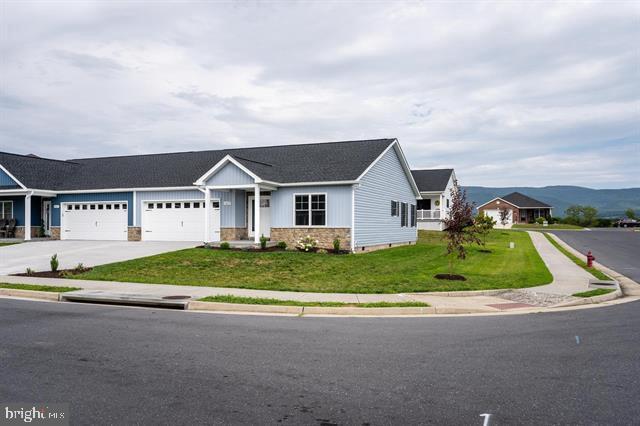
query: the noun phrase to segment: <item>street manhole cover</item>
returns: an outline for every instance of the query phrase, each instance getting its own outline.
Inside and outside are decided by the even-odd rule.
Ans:
[[[192,296],[178,295],[173,295],[171,296],[165,296],[161,299],[170,300],[175,300],[190,299],[191,297]]]

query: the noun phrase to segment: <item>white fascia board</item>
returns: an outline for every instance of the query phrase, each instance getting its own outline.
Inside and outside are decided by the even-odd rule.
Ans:
[[[23,189],[27,189],[27,187],[23,184],[12,174],[3,166],[0,163],[0,170],[1,170],[5,173],[13,180]]]
[[[279,183],[264,181],[266,183],[284,187],[310,186],[321,186],[326,185],[330,186],[341,185],[352,185],[359,182],[356,180],[351,180],[347,181],[324,181],[326,182],[319,181],[305,182],[283,183]]]
[[[232,156],[228,154],[217,163],[208,171],[202,176],[194,182],[194,185],[205,185],[206,181],[214,174],[220,169],[230,162],[235,165],[254,179],[255,182],[258,183],[262,182],[262,179],[239,162],[232,157]]]
[[[520,207],[512,203],[505,200],[500,197],[497,197],[476,207],[476,209],[480,209],[482,207],[495,201],[499,200],[508,204],[513,207],[520,208]]]

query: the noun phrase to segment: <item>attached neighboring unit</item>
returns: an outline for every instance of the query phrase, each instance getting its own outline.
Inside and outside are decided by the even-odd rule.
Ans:
[[[417,238],[417,217],[416,200],[420,194],[398,141],[394,139],[369,140],[277,146],[224,150],[78,159],[62,161],[0,152],[0,218],[11,217],[17,220],[16,236],[28,239],[39,234],[62,239],[171,241],[215,242],[249,239],[257,244],[262,236],[294,246],[307,235],[319,241],[319,247],[332,248],[334,239],[339,239],[342,247],[357,251],[414,243]],[[396,212],[390,211],[389,206],[396,203]]]
[[[527,196],[518,192],[514,192],[505,196],[495,198],[477,207],[478,211],[492,217],[496,222],[496,228],[511,228],[513,224],[524,223],[533,223],[537,218],[542,217],[546,219],[551,218],[551,211],[553,207],[545,203]]]
[[[451,190],[456,179],[454,169],[425,169],[421,170],[412,170],[412,174],[420,192],[421,197],[417,202],[417,213],[418,229],[443,231],[444,227],[443,220],[449,211],[451,200]]]

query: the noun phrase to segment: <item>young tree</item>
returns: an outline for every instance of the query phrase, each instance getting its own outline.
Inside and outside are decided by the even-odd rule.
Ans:
[[[625,211],[625,215],[626,215],[628,219],[634,220],[636,219],[636,215],[634,210],[630,208]]]
[[[567,223],[575,225],[579,225],[580,224],[583,207],[579,205],[570,205],[565,211],[565,218]]]
[[[502,226],[504,227],[508,224],[510,215],[511,214],[509,210],[505,208],[503,209],[499,209],[499,220]]]
[[[474,223],[477,228],[478,233],[482,241],[482,245],[486,245],[486,238],[491,230],[496,225],[496,221],[490,216],[481,211],[475,218]]]
[[[450,276],[453,276],[453,254],[457,259],[464,260],[466,257],[465,243],[476,243],[482,245],[482,241],[478,238],[477,229],[473,224],[473,204],[467,201],[466,196],[466,191],[458,186],[457,180],[454,179],[451,191],[451,199],[449,215],[443,219],[445,230],[444,238],[447,240],[447,253],[449,256],[449,266]]]
[[[597,209],[595,207],[591,206],[583,206],[582,214],[583,218],[582,225],[585,226],[592,226],[596,224],[596,220],[598,213]]]

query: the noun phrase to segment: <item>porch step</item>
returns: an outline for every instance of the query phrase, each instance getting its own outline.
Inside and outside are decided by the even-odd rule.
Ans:
[[[94,290],[79,290],[61,294],[61,299],[65,301],[73,302],[94,303],[119,305],[150,306],[171,309],[186,309],[189,302],[193,298],[190,296],[178,295],[164,296],[160,296],[144,294],[116,293],[106,291]]]

